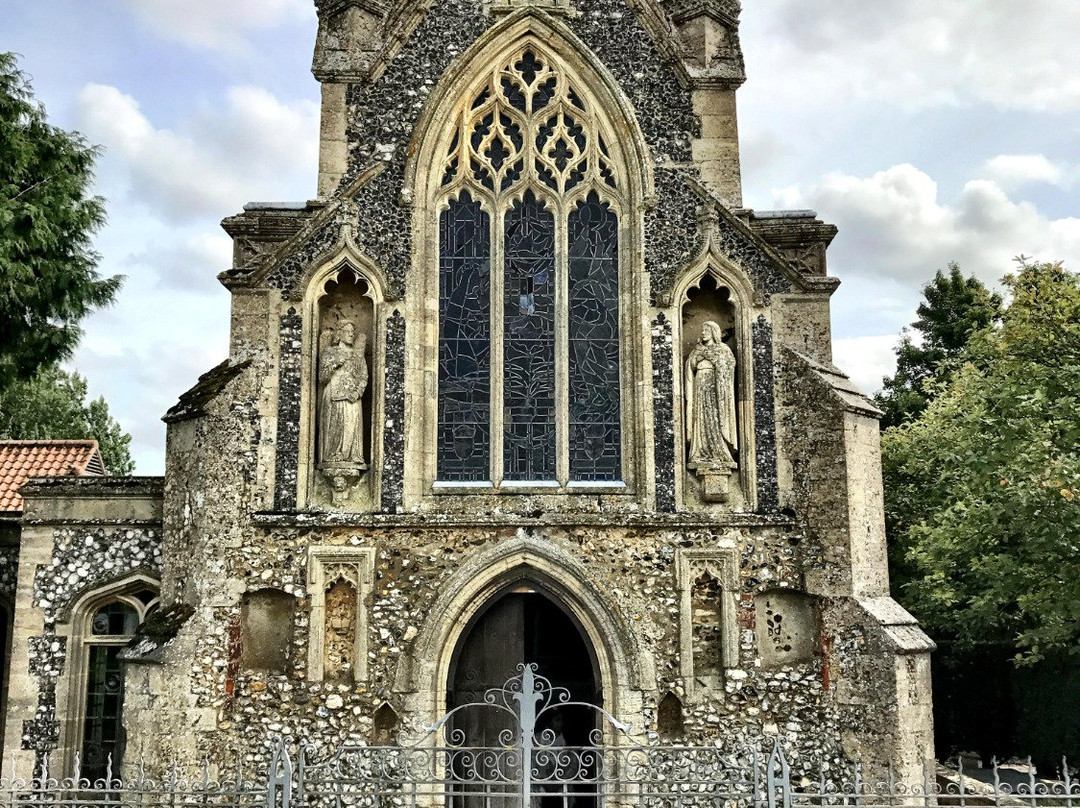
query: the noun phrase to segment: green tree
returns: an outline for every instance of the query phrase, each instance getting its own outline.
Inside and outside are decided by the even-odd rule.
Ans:
[[[129,449],[131,438],[111,416],[103,397],[87,402],[87,381],[77,373],[69,373],[52,364],[43,368],[30,379],[15,381],[0,393],[0,439],[97,439],[107,472],[111,474],[128,475],[135,469]]]
[[[897,370],[893,376],[883,378],[883,390],[874,397],[884,413],[881,423],[883,429],[909,421],[923,412],[932,394],[928,383],[947,377],[972,335],[997,321],[1001,316],[1002,299],[998,294],[990,292],[983,283],[973,276],[965,277],[957,263],[949,263],[947,273],[940,270],[922,289],[924,300],[917,308],[918,319],[911,325],[921,336],[918,345],[906,330],[896,350]]]
[[[1010,642],[1024,660],[1035,661],[1047,654],[1080,654],[1080,277],[1057,264],[1023,262],[1018,272],[1003,279],[1012,300],[998,326],[975,333],[951,377],[942,383],[923,413],[914,420],[883,433],[883,447],[887,521],[892,539],[908,565],[897,595],[936,636],[961,645]]]
[[[0,53],[0,391],[18,379],[29,379],[39,367],[70,357],[81,335],[79,323],[92,309],[111,303],[123,278],[101,278],[96,269],[99,256],[92,249],[91,236],[105,221],[103,199],[89,194],[97,150],[87,145],[80,135],[51,126],[41,105],[34,100],[31,87],[12,53]]]

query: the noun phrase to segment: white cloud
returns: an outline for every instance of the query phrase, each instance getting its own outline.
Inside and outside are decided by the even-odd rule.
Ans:
[[[864,177],[837,173],[826,175],[818,185],[807,190],[789,187],[774,194],[781,206],[815,208],[822,217],[837,224],[841,231],[830,252],[830,265],[839,277],[888,278],[917,289],[933,272],[953,260],[989,283],[1011,270],[1013,257],[1022,254],[1046,260],[1064,260],[1068,266],[1080,267],[1080,218],[1049,218],[1030,203],[1011,200],[1003,188],[990,179],[969,180],[955,201],[940,199],[937,183],[928,174],[907,163]]]
[[[987,160],[984,166],[984,171],[989,179],[993,180],[1002,187],[1009,190],[1031,183],[1042,183],[1062,187],[1067,184],[1066,171],[1039,153],[1026,155],[1000,155]]]
[[[818,92],[806,93],[808,86],[823,90],[834,98],[876,98],[913,108],[983,102],[1002,108],[1055,112],[1080,109],[1080,50],[1074,46],[1075,32],[1080,29],[1080,4],[1072,0],[994,0],[990,2],[951,0],[782,0],[763,11],[770,36],[764,58],[770,70],[788,72],[790,97],[804,106],[828,103]]]
[[[858,388],[868,396],[880,390],[883,377],[892,375],[896,369],[895,346],[900,338],[895,334],[836,339],[833,344],[833,363],[847,374]]]
[[[179,395],[194,384],[199,376],[223,360],[228,353],[229,305],[227,292],[219,287],[215,294],[184,292],[176,289],[165,292],[155,285],[150,273],[134,271],[114,307],[94,313],[86,322],[86,333],[72,362],[87,377],[91,396],[103,395],[114,418],[133,436],[132,451],[140,474],[160,474],[164,466],[165,427],[159,418],[176,402]]]
[[[87,84],[77,98],[79,126],[93,141],[105,144],[108,159],[121,161],[128,177],[131,195],[170,219],[189,220],[204,217],[218,218],[236,210],[255,193],[274,198],[281,188],[293,187],[296,173],[307,172],[314,187],[317,156],[317,105],[307,100],[285,105],[261,88],[239,87],[228,89],[223,109],[200,112],[179,131],[155,127],[132,97],[109,85]]]
[[[216,292],[219,287],[216,274],[232,266],[232,240],[221,230],[206,230],[178,239],[179,244],[156,245],[152,251],[141,253],[130,258],[133,264],[153,267],[158,279],[158,288],[163,290],[174,289],[188,292],[203,293]]]
[[[127,6],[143,23],[160,35],[197,47],[222,52],[247,51],[250,46],[244,36],[251,30],[271,28],[293,21],[310,18],[314,13],[314,3],[310,0],[125,0]]]

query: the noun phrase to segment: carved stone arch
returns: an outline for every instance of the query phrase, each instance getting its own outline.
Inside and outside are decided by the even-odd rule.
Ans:
[[[365,279],[371,288],[373,298],[381,303],[386,301],[388,288],[385,274],[377,262],[368,255],[355,241],[349,227],[345,226],[342,230],[336,243],[329,249],[313,260],[297,279],[293,291],[296,300],[302,300],[305,306],[320,296],[322,284],[342,270],[348,269]]]
[[[160,592],[161,585],[159,578],[147,570],[139,569],[96,584],[83,591],[65,607],[57,610],[58,626],[71,625],[83,614],[102,602],[112,598],[132,593],[144,588]]]
[[[673,365],[673,409],[677,444],[675,455],[677,501],[686,503],[686,416],[684,404],[685,376],[685,352],[683,348],[688,336],[684,331],[684,310],[692,290],[699,289],[707,278],[718,289],[728,289],[734,316],[737,390],[736,399],[740,453],[738,476],[743,498],[742,509],[753,511],[757,506],[756,483],[756,440],[754,400],[753,332],[754,318],[765,312],[764,301],[749,278],[723,254],[714,239],[708,238],[697,256],[682,269],[674,285],[672,335],[675,355]]]
[[[618,440],[620,473],[604,479],[599,487],[571,487],[564,463],[561,472],[537,478],[553,489],[534,489],[551,508],[573,508],[571,493],[587,495],[615,493],[624,501],[646,499],[647,440],[630,440],[631,424],[648,423],[650,401],[639,381],[649,378],[649,336],[640,315],[649,294],[643,264],[643,209],[653,193],[653,162],[630,103],[612,74],[564,23],[537,9],[524,9],[495,24],[455,60],[428,98],[414,129],[405,169],[404,193],[413,206],[413,256],[406,318],[425,327],[410,331],[405,381],[408,397],[405,456],[419,465],[418,473],[406,475],[404,498],[405,508],[459,507],[463,497],[499,496],[511,487],[501,488],[501,405],[492,405],[490,481],[448,490],[440,487],[438,478],[439,394],[439,206],[448,195],[454,196],[468,166],[461,164],[455,181],[444,186],[443,177],[461,130],[481,87],[499,88],[491,79],[528,49],[563,77],[556,95],[572,87],[593,136],[587,181],[572,189],[559,183],[556,220],[561,223],[587,191],[614,212],[618,261],[618,381],[621,430]],[[565,392],[554,392],[560,458],[567,455]],[[501,238],[500,219],[517,188],[513,183],[492,194],[499,206],[492,219],[495,242]],[[501,299],[501,270],[490,273],[492,301]],[[531,183],[532,146],[526,145],[520,155],[526,157],[523,185]],[[492,355],[500,358],[501,330],[491,327]],[[616,187],[596,176],[604,163],[609,164]],[[470,201],[483,206],[485,190],[470,186]],[[495,370],[491,397],[500,399],[502,374]],[[565,302],[554,317],[565,334]],[[536,123],[536,107],[522,117],[531,126]],[[556,246],[557,262],[565,260],[565,246]],[[494,245],[495,267],[501,260],[501,245]]]
[[[302,358],[300,370],[301,412],[299,435],[300,457],[297,482],[299,507],[332,507],[353,510],[369,511],[379,508],[382,432],[375,427],[382,422],[384,401],[386,326],[386,279],[379,266],[355,244],[347,228],[343,228],[343,233],[336,247],[310,266],[298,287],[303,289],[302,308]],[[365,337],[368,386],[363,408],[367,469],[358,479],[352,480],[344,498],[339,501],[328,476],[319,472],[317,455],[318,381],[317,371],[321,338],[329,325],[334,287],[341,289],[350,288],[350,294],[360,300],[363,309],[357,315],[365,321],[354,324]]]
[[[641,709],[641,690],[654,687],[655,672],[651,657],[645,653],[637,637],[604,590],[591,580],[582,564],[543,536],[519,535],[473,556],[463,563],[439,589],[442,594],[426,613],[430,616],[415,638],[412,654],[401,656],[395,679],[395,690],[416,694],[414,707],[422,720],[443,714],[452,659],[459,641],[474,617],[515,582],[532,582],[557,599],[578,625],[595,650],[606,709],[614,715],[631,715]]]

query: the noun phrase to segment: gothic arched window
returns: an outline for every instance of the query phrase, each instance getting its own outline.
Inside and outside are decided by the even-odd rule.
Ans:
[[[100,782],[110,770],[116,775],[120,770],[124,741],[122,719],[124,696],[122,663],[119,656],[145,618],[158,605],[158,594],[151,589],[141,588],[133,592],[114,595],[103,601],[99,600],[83,617],[83,632],[81,638],[81,703],[73,706],[81,710],[77,724],[81,724],[80,775],[91,783]]]
[[[475,82],[452,122],[452,134],[439,166],[438,219],[439,287],[437,481],[452,484],[537,485],[561,488],[621,483],[623,476],[620,373],[619,249],[621,189],[605,136],[605,127],[566,72],[536,48],[526,45]]]

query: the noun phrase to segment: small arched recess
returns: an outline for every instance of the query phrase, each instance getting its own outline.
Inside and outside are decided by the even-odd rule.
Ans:
[[[744,274],[711,249],[707,249],[684,272],[673,297],[677,309],[673,318],[673,385],[676,432],[676,489],[683,508],[752,511],[756,508],[756,444],[754,426],[754,384],[752,324],[759,302],[751,284]],[[694,386],[695,369],[690,360],[710,322],[719,326],[723,341],[734,356],[733,398],[735,425],[729,447],[734,467],[722,490],[709,487],[713,482],[691,457],[691,415],[688,410],[689,392]]]
[[[303,303],[300,435],[301,459],[298,478],[298,496],[300,508],[365,512],[378,509],[382,460],[382,414],[384,394],[385,299],[381,273],[358,251],[347,244],[309,273]]]
[[[415,403],[406,441],[406,456],[421,463],[420,473],[408,475],[407,501],[434,506],[434,495],[465,497],[502,497],[520,495],[543,498],[547,507],[561,508],[572,494],[609,496],[612,504],[644,497],[649,400],[638,384],[648,369],[647,334],[639,315],[645,296],[640,247],[644,201],[651,184],[651,162],[630,108],[611,75],[563,24],[535,11],[510,15],[461,56],[428,100],[411,147],[405,190],[413,201],[415,245],[410,321],[426,323],[423,332],[412,334],[406,383]]]

